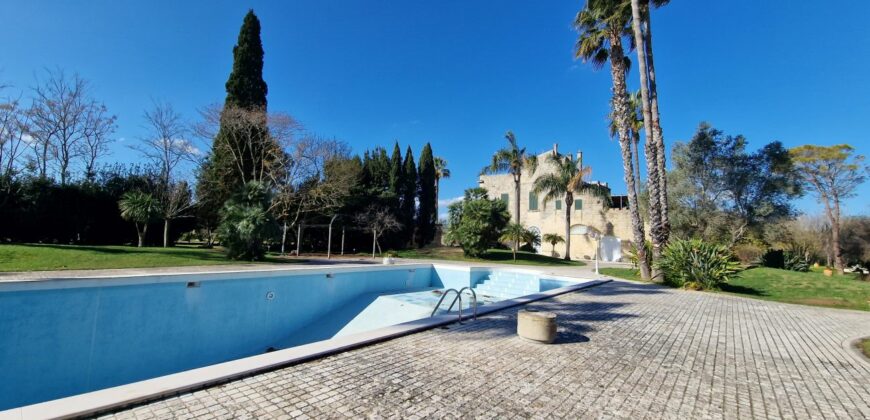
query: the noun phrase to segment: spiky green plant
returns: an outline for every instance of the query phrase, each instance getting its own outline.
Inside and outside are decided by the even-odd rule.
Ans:
[[[118,204],[120,210],[120,214],[123,219],[134,223],[137,231],[138,241],[138,247],[144,246],[144,242],[147,231],[148,224],[154,220],[159,213],[159,208],[157,200],[150,194],[138,190],[134,191],[129,191],[123,195]]]
[[[665,249],[660,259],[657,263],[664,276],[665,282],[677,287],[700,288],[708,290],[718,290],[722,284],[736,277],[740,270],[739,264],[730,249],[722,245],[691,239],[693,240],[674,240]]]

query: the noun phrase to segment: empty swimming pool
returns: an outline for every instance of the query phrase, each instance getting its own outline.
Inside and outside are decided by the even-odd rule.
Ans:
[[[332,338],[340,337],[428,317],[446,288],[474,287],[481,305],[571,285],[569,280],[542,277],[535,272],[445,265],[409,264],[392,266],[339,267],[227,273],[212,273],[27,281],[5,281],[0,284],[0,382],[0,410],[47,401]]]

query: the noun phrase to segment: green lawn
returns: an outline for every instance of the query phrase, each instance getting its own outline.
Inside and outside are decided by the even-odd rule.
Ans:
[[[0,272],[17,271],[136,268],[205,265],[240,263],[245,262],[228,260],[221,250],[184,246],[169,248],[152,247],[138,248],[126,246],[91,246],[23,244],[9,245],[0,245]],[[267,258],[266,262],[290,262],[299,260]]]
[[[429,248],[395,251],[400,258],[431,259],[437,259],[461,261],[474,262],[495,262],[507,264],[544,266],[582,266],[586,264],[580,261],[566,261],[562,259],[538,254],[523,252],[517,252],[517,261],[513,261],[512,251],[508,250],[496,249],[491,249],[481,258],[469,258],[464,256],[461,248],[447,247],[434,247]]]
[[[801,273],[792,271],[768,268],[753,268],[741,272],[740,276],[722,287],[722,292],[773,301],[858,310],[870,311],[870,282],[860,281],[849,275],[828,277],[818,272]],[[634,280],[639,280],[635,270],[624,268],[604,268],[600,271],[606,275]]]

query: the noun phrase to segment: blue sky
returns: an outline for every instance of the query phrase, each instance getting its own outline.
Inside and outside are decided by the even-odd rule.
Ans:
[[[570,23],[583,1],[388,1],[384,0],[263,2],[223,1],[0,1],[5,18],[0,33],[4,41],[0,80],[17,88],[29,89],[42,68],[62,67],[91,81],[94,95],[120,118],[112,159],[130,163],[138,158],[127,146],[143,134],[141,114],[153,98],[172,102],[189,120],[196,120],[196,109],[222,100],[238,29],[248,8],[254,8],[262,23],[270,110],[289,112],[313,132],[346,140],[357,152],[380,145],[391,147],[395,140],[413,146],[416,156],[426,141],[448,162],[454,176],[442,183],[442,200],[461,195],[464,189],[476,185],[476,175],[492,153],[504,144],[503,133],[510,128],[530,150],[545,151],[558,141],[561,151],[582,150],[595,178],[612,184],[615,194],[624,192],[618,146],[608,138],[606,119],[610,84],[608,69],[597,70],[573,60],[572,49],[576,36]],[[700,121],[707,121],[731,134],[745,134],[753,148],[778,139],[790,147],[807,143],[823,144],[850,143],[862,154],[870,154],[866,125],[870,116],[869,38],[860,17],[870,14],[870,1],[846,0],[828,3],[805,0],[676,1],[653,14],[654,43],[663,123],[667,143],[689,139]],[[870,183],[845,205],[848,214],[870,213]],[[799,208],[812,212],[819,208],[812,198],[799,200]]]

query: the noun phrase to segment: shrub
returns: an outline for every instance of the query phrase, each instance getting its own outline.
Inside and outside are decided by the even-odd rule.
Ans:
[[[666,283],[679,287],[690,286],[694,288],[713,290],[719,289],[720,285],[737,276],[739,270],[739,264],[734,257],[732,252],[725,246],[696,240],[675,240],[665,249],[658,264],[664,275]]]
[[[222,219],[219,229],[219,235],[223,244],[227,248],[228,257],[232,259],[257,260],[262,259],[266,251],[265,241],[275,232],[275,222],[268,210],[270,199],[268,188],[262,183],[252,181],[248,183],[225,204],[222,210]]]
[[[507,211],[507,206],[503,200],[489,199],[486,190],[481,188],[466,189],[464,199],[449,206],[448,228],[445,234],[445,240],[449,243],[459,245],[466,256],[477,257],[482,256],[487,249],[498,244],[498,240],[510,217]]]
[[[742,244],[735,245],[733,249],[735,255],[743,265],[750,265],[757,264],[765,253],[765,249],[758,245],[751,243],[740,243]]]
[[[630,245],[628,252],[629,261],[631,262],[632,266],[635,270],[639,270],[639,266],[640,260],[638,254],[638,249],[635,243],[633,241]],[[646,256],[647,266],[652,266],[652,243],[649,241],[644,241],[644,246],[646,250]]]
[[[809,271],[810,263],[809,259],[807,257],[808,253],[806,248],[800,247],[794,247],[783,253],[783,269],[800,272],[805,272]]]

